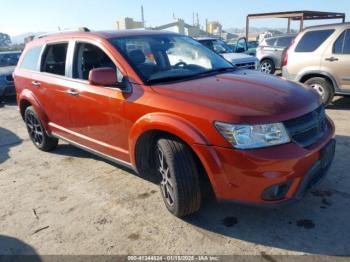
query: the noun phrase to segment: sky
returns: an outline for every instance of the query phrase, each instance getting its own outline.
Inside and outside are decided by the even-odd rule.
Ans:
[[[163,0],[42,0],[0,0],[0,32],[6,33],[12,36],[28,32],[50,32],[70,28],[87,27],[93,30],[108,30],[115,29],[115,21],[121,17],[131,17],[137,20],[141,20],[141,4],[144,8],[146,25],[153,26],[173,22],[173,14],[178,18],[183,18],[187,23],[192,24],[192,14],[198,12],[200,23],[204,26],[206,17],[209,21],[216,20],[220,21],[224,28],[245,27],[245,18],[247,14],[277,11],[288,11],[303,10],[345,12],[350,22],[350,0],[344,0],[273,0],[268,1],[254,0],[175,0],[169,1]],[[279,19],[268,19],[252,21],[251,26],[261,27],[265,26],[272,27],[286,27],[286,21]],[[305,25],[311,25],[310,21]]]

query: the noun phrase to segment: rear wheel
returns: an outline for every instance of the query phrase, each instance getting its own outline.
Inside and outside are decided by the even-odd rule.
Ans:
[[[168,210],[176,216],[181,217],[191,214],[199,210],[201,202],[200,182],[198,175],[198,170],[191,151],[188,146],[178,139],[171,136],[167,136],[158,140],[156,148],[156,167],[161,179],[160,186],[163,200]]]
[[[305,83],[305,85],[309,86],[317,92],[320,96],[323,103],[327,105],[328,104],[332,101],[334,94],[333,86],[332,85],[327,79],[320,77],[315,77],[308,79]]]
[[[275,72],[275,66],[274,62],[270,59],[265,59],[261,61],[260,66],[260,68],[259,66],[261,72],[268,74],[274,74]]]
[[[25,121],[28,133],[34,145],[39,149],[44,151],[48,151],[52,150],[57,147],[58,141],[58,139],[51,137],[48,136],[36,112],[32,106],[30,106],[26,108],[25,113]]]

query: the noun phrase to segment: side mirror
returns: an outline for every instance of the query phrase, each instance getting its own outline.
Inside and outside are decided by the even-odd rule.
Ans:
[[[109,67],[105,67],[101,68],[97,68],[90,70],[88,80],[91,85],[104,86],[116,86],[117,82],[117,78],[116,73],[114,69]]]

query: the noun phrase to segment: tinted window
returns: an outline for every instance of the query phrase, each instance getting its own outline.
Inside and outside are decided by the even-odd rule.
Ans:
[[[343,47],[345,35],[345,30],[338,38],[334,44],[333,49],[333,53],[337,54],[341,54],[343,51]]]
[[[66,55],[67,53],[68,43],[59,43],[61,44],[56,44],[48,45],[46,49],[45,50],[42,61],[41,70],[41,71],[58,75],[65,75]]]
[[[290,36],[288,37],[282,37],[277,39],[277,43],[276,45],[280,47],[288,47],[290,44],[293,38],[294,37],[290,37]]]
[[[345,39],[344,41],[343,54],[350,54],[350,30],[347,30],[346,33]]]
[[[111,59],[98,47],[94,45],[86,43],[78,43],[76,49],[74,57],[73,78],[85,80],[88,80],[89,73],[92,69],[97,68],[106,67],[113,68],[115,71],[117,76],[118,82],[122,82],[123,77],[121,73]]]
[[[295,50],[295,52],[312,52],[316,50],[334,31],[335,30],[320,30],[318,31],[312,31],[305,33],[301,40],[299,42]]]
[[[268,46],[274,46],[276,41],[276,38],[269,38],[271,39],[266,39],[265,41]]]
[[[37,47],[33,47],[27,51],[23,60],[20,66],[20,68],[25,69],[36,71],[37,71],[38,67],[38,61],[41,53],[42,47],[43,46],[35,46]]]

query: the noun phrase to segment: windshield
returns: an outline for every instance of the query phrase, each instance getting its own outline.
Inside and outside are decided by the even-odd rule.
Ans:
[[[19,61],[20,53],[7,53],[5,54],[0,54],[0,67],[13,66],[17,65],[18,59]]]
[[[150,36],[134,36],[110,39],[110,41],[113,45],[125,58],[142,79],[145,83],[156,83],[167,82],[196,77],[201,77],[209,73],[219,72],[221,70],[233,69],[233,66],[228,62],[196,41],[189,37],[178,35],[152,35]]]

